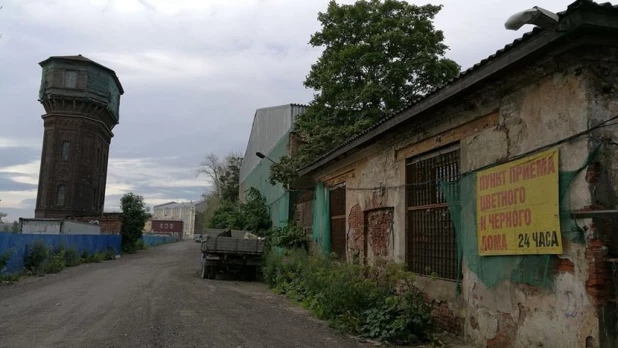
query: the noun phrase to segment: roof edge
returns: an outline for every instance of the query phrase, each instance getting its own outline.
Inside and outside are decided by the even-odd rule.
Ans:
[[[101,68],[110,72],[114,80],[120,91],[120,95],[124,95],[124,90],[120,81],[114,70],[103,65],[86,57],[80,54],[77,56],[51,56],[44,60],[38,63],[42,67],[48,62],[52,60],[61,60],[71,62],[79,62],[92,65]],[[78,59],[72,57],[81,57],[85,59]]]

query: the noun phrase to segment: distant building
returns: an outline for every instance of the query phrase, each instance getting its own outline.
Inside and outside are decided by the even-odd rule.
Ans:
[[[199,202],[170,202],[158,206],[154,206],[152,220],[179,220],[183,221],[183,232],[184,234],[183,238],[193,238],[196,215],[196,206]]]
[[[251,131],[239,175],[239,183],[240,187],[239,198],[244,202],[251,187],[256,188],[266,199],[269,209],[273,226],[283,226],[290,220],[290,194],[279,184],[274,186],[269,183],[271,160],[276,162],[283,156],[295,153],[298,143],[293,130],[293,125],[297,116],[305,112],[307,107],[303,105],[293,104],[284,105],[257,109],[255,113]],[[260,152],[269,158],[260,159],[255,152]]]
[[[181,220],[155,220],[157,219],[151,221],[151,232],[154,234],[166,234],[177,237],[181,239],[183,238],[184,230],[184,222]]]

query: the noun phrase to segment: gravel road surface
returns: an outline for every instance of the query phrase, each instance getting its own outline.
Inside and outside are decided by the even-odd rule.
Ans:
[[[309,315],[305,310],[270,292],[263,284],[230,280],[203,280],[198,277],[199,263],[199,244],[188,241],[156,247],[112,261],[66,269],[60,273],[39,278],[31,277],[12,285],[0,285],[0,347],[229,347],[359,347],[359,343],[337,334]]]

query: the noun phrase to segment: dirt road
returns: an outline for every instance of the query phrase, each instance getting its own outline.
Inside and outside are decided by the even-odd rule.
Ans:
[[[203,280],[198,278],[199,260],[199,244],[191,242],[182,242],[148,249],[135,255],[130,255],[118,260],[66,269],[61,273],[40,278],[30,278],[8,286],[0,286],[0,347],[249,347],[356,347],[358,343],[337,334],[286,300],[269,292],[263,284],[224,280]]]

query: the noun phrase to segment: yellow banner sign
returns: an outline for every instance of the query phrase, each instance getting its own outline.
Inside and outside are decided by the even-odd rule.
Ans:
[[[560,230],[559,209],[559,190],[558,181],[559,171],[558,150],[554,149],[485,170],[477,173],[477,230],[479,254],[483,256],[498,255],[545,254],[562,254],[563,249]]]

